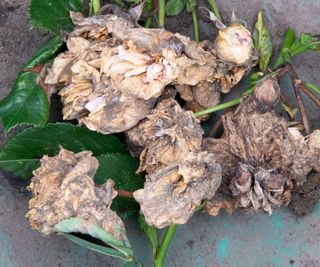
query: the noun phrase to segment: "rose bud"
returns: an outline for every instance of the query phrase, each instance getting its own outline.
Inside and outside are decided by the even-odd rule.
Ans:
[[[215,47],[219,58],[227,62],[239,65],[245,64],[251,57],[253,48],[253,41],[250,32],[243,26],[239,24],[232,24],[230,26],[220,30],[217,38],[215,42]]]
[[[276,104],[279,99],[280,95],[280,88],[278,83],[276,79],[272,77],[267,77],[262,80],[255,86],[254,93],[254,97],[257,101],[263,105],[267,105],[272,106]]]

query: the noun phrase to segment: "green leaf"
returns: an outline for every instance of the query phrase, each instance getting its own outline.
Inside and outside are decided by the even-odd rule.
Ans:
[[[289,48],[292,46],[296,39],[294,30],[290,28],[288,28],[285,33],[284,36],[280,49],[273,68],[276,68],[283,64],[285,63],[283,62],[291,62],[291,56],[290,58]]]
[[[186,3],[186,8],[188,12],[192,12],[192,10],[196,7],[197,3],[197,1],[195,0],[187,0]]]
[[[62,31],[72,31],[74,26],[69,16],[69,12],[72,11],[81,12],[82,8],[82,4],[80,0],[32,0],[29,9],[29,13],[31,20],[33,26],[38,27],[44,28],[58,35],[60,35]]]
[[[41,129],[35,128],[29,128],[22,131],[9,140],[0,153],[0,167],[15,174],[24,178],[30,178],[32,175],[32,171],[39,166],[39,160],[44,155],[54,156],[58,153],[60,145],[66,149],[74,152],[78,152],[86,150],[91,150],[96,157],[104,153],[116,153],[114,152],[126,153],[126,149],[118,139],[111,135],[105,135],[67,123],[49,123],[46,128]]]
[[[108,179],[112,179],[115,183],[115,188],[131,192],[143,187],[144,181],[144,176],[136,174],[136,170],[138,169],[139,163],[138,159],[133,158],[127,154],[115,153],[107,153],[109,154],[104,154],[97,157],[99,161],[100,165],[98,170],[95,176],[95,182],[99,184],[104,184]],[[116,211],[123,219],[138,212],[139,210],[139,204],[132,199],[118,197],[113,200],[111,208]]]
[[[253,36],[254,44],[259,53],[259,67],[262,72],[265,72],[268,66],[272,53],[273,48],[271,40],[271,37],[268,28],[264,25],[263,18],[263,14],[261,10],[258,15],[258,17],[253,34]]]
[[[49,103],[45,91],[37,82],[38,74],[27,70],[34,67],[38,64],[44,63],[54,56],[63,43],[61,39],[57,36],[53,36],[42,46],[38,50],[23,68],[27,72],[20,73],[16,82],[9,95],[0,102],[0,116],[2,119],[5,133],[6,132],[18,125],[25,124],[40,127],[44,127],[47,121],[49,113]]]
[[[141,214],[140,213],[138,220],[140,229],[143,231],[148,238],[152,246],[153,250],[154,257],[159,247],[159,243],[157,229],[154,227],[147,224],[143,215]]]
[[[186,4],[186,0],[169,0],[166,4],[166,15],[169,16],[175,16],[180,14],[185,8]]]
[[[122,254],[124,259],[131,260],[133,256],[133,252],[130,244],[128,240],[119,240],[115,238],[112,234],[106,231],[100,227],[88,221],[81,218],[70,218],[61,221],[55,225],[55,229],[59,232],[67,234],[72,233],[78,233],[87,234],[94,238],[101,240],[102,242],[111,247]],[[125,231],[125,228],[119,226],[119,230],[118,228],[117,231]],[[108,250],[110,256],[111,255],[112,250]],[[114,255],[119,257],[119,253]]]
[[[13,88],[9,94],[4,99],[0,101],[0,116],[2,120],[4,131],[6,133],[11,129],[19,125],[25,124],[26,125],[31,125],[39,127],[44,127],[47,121],[49,113],[49,103],[46,94],[41,86],[37,82],[37,74],[32,72],[26,72],[20,74]]]
[[[281,46],[279,54],[274,65],[274,68],[276,68],[283,64],[291,62],[293,57],[308,51],[310,50],[317,51],[315,50],[320,50],[320,36],[306,33],[301,33],[300,37],[297,39],[295,38],[295,34],[293,30],[292,29],[288,29],[284,35],[284,39]]]
[[[23,67],[23,69],[32,68],[36,66],[37,64],[41,64],[46,62],[55,55],[61,46],[62,46],[63,42],[59,36],[51,36],[46,43],[42,45],[32,57]]]
[[[62,236],[75,243],[86,248],[97,252],[105,255],[114,257],[119,258],[124,260],[128,260],[123,256],[123,254],[114,249],[99,245],[96,244],[88,241],[84,239],[78,237],[71,234],[61,233]]]
[[[300,38],[299,38],[290,46],[289,51],[291,57],[293,57],[309,50],[313,50],[315,51],[320,49],[320,39],[319,35],[315,35],[306,33],[301,33]]]

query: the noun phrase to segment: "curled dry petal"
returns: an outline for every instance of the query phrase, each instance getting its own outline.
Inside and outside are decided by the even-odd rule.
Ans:
[[[145,170],[149,173],[153,172],[158,169],[171,164],[172,163],[179,160],[186,152],[193,151],[195,152],[200,151],[203,131],[200,126],[199,121],[193,114],[192,112],[183,110],[175,100],[169,98],[162,100],[146,119],[141,122],[134,128],[126,132],[129,148],[133,154],[138,154],[141,150],[140,161],[140,166],[137,172],[141,172]]]
[[[31,181],[29,188],[32,192],[32,198],[29,202],[29,211],[26,216],[28,217],[32,228],[37,230],[43,234],[48,235],[55,231],[55,225],[61,221],[72,217],[81,218],[102,228],[119,240],[125,240],[127,239],[123,222],[110,208],[112,200],[117,194],[113,188],[114,182],[110,179],[103,185],[97,187],[94,183],[93,178],[99,164],[97,159],[93,157],[91,152],[85,151],[76,154],[61,148],[59,155],[52,157],[44,156],[41,160],[41,166],[33,172],[34,176]]]
[[[179,161],[159,170],[156,172],[147,176],[144,188],[134,192],[135,199],[140,203],[142,213],[143,213],[148,224],[159,228],[163,228],[172,224],[185,224],[194,212],[195,208],[200,205],[202,200],[208,199],[212,198],[220,184],[221,178],[221,166],[215,162],[215,155],[205,152],[196,153],[190,152],[182,156]]]

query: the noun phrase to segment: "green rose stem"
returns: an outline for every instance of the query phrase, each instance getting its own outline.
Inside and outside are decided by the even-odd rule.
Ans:
[[[147,12],[151,12],[152,10],[152,0],[147,0],[146,4],[145,9]],[[152,17],[148,17],[146,21],[145,22],[144,27],[146,28],[150,28],[152,23]]]
[[[217,5],[215,0],[209,0],[209,3],[217,19],[221,21],[222,19],[219,12]]]
[[[316,87],[316,86],[309,82],[303,82],[304,85],[309,89],[313,91],[318,94],[320,94],[320,88]]]
[[[216,112],[230,107],[235,106],[241,103],[241,97],[234,99],[225,103],[220,104],[210,108],[194,113],[195,116],[198,117],[208,114]]]
[[[196,9],[194,6],[192,10],[191,13],[192,11],[192,15],[194,30],[194,38],[196,42],[199,42],[199,29],[197,16]]]
[[[159,7],[158,20],[159,26],[160,28],[164,28],[165,20],[165,0],[158,0],[158,9]]]
[[[241,103],[241,100],[243,96],[252,94],[254,90],[254,88],[249,88],[243,93],[241,97],[237,98],[232,100],[215,106],[198,112],[196,112],[193,114],[197,117],[199,117],[208,114],[213,113],[218,111],[223,110],[227,108],[235,106]]]
[[[95,14],[99,12],[101,8],[100,1],[101,0],[92,0],[93,14]]]
[[[163,267],[164,265],[164,260],[168,251],[169,247],[173,237],[176,230],[177,225],[174,224],[170,226],[167,229],[161,244],[159,249],[157,252],[154,262],[154,267]]]

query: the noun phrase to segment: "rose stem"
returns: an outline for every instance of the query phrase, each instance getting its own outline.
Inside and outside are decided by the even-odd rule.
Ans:
[[[194,6],[192,10],[192,15],[194,30],[194,38],[196,42],[199,42],[199,29],[197,16],[196,9]]]
[[[302,99],[300,89],[299,89],[302,83],[297,74],[293,68],[291,64],[287,64],[284,68],[286,73],[290,76],[294,90],[298,105],[302,119],[304,127],[306,134],[310,134],[311,131],[308,119],[306,115],[305,108]]]
[[[153,4],[152,6],[152,0],[147,0],[146,4],[145,9],[147,12],[151,12],[153,7],[152,8]],[[150,18],[149,16],[145,22],[144,27],[146,28],[150,28],[152,23],[152,18],[150,15]]]
[[[309,82],[303,82],[304,85],[308,88],[314,91],[315,93],[320,94],[320,89],[311,83]]]
[[[220,104],[210,108],[194,113],[195,116],[198,117],[207,114],[219,111],[233,106],[237,105],[241,103],[241,97],[234,99],[225,103]]]
[[[118,194],[119,197],[128,198],[134,198],[133,195],[133,193],[128,191],[122,190],[117,190]]]
[[[209,0],[209,3],[212,9],[214,14],[215,14],[216,18],[221,21],[222,19],[219,12],[217,5],[215,0]]]
[[[154,263],[154,267],[163,267],[164,265],[164,260],[168,251],[169,247],[173,237],[176,230],[177,225],[173,224],[168,227],[165,234],[158,251],[157,252]]]
[[[301,84],[300,87],[301,90],[316,104],[320,107],[320,99],[311,91],[303,84]]]
[[[97,14],[100,10],[101,9],[100,0],[92,0],[93,14]]]
[[[159,12],[158,17],[159,23],[158,21],[159,25],[160,28],[164,28],[165,20],[165,0],[158,0]]]

